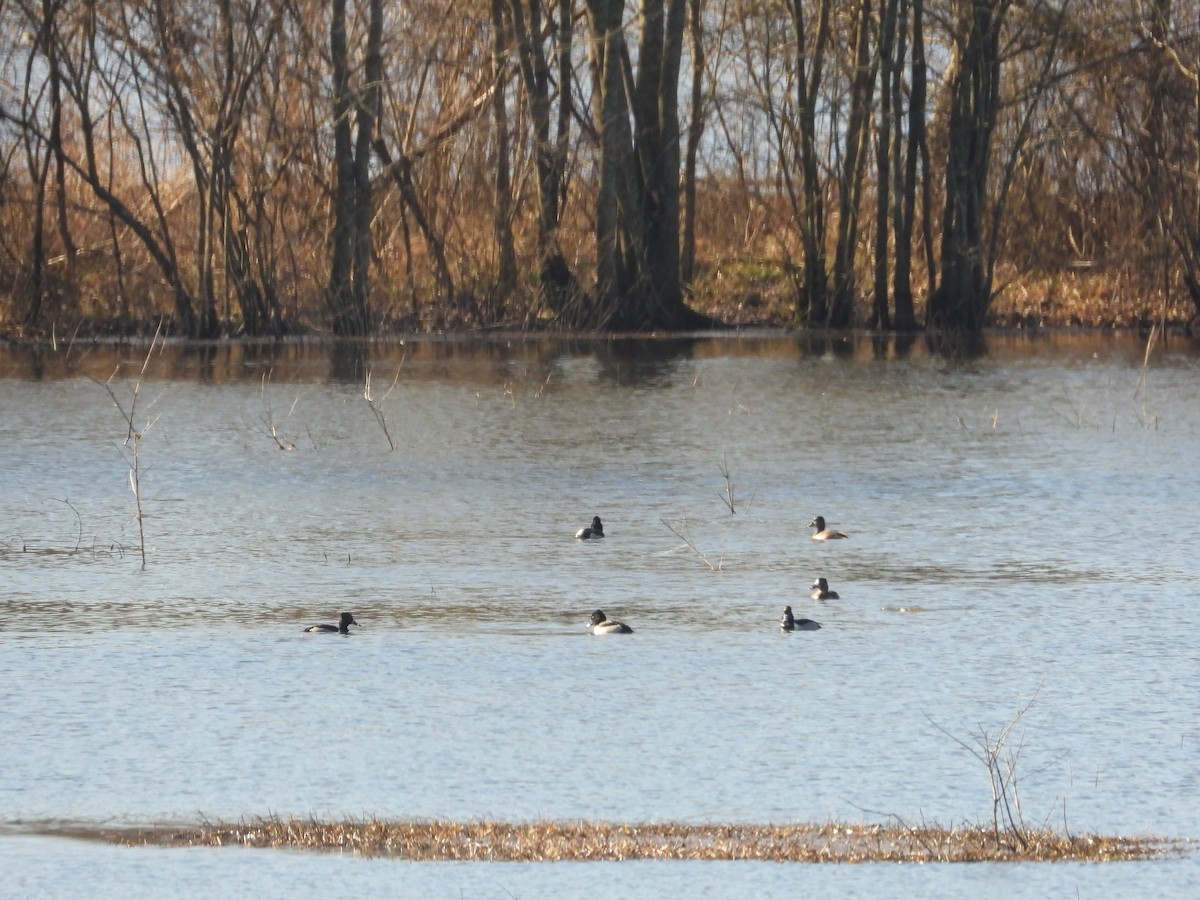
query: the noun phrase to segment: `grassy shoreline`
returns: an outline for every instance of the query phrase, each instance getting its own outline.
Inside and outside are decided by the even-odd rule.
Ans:
[[[1069,273],[1052,276],[1014,278],[994,299],[986,316],[985,331],[1011,332],[1050,330],[1144,331],[1155,325],[1171,333],[1200,334],[1200,312],[1180,286],[1165,292],[1160,288],[1140,288],[1130,279]],[[794,283],[769,264],[733,263],[698,280],[686,302],[691,309],[713,320],[715,331],[758,330],[807,330],[797,319]],[[507,319],[485,322],[435,315],[439,308],[432,304],[399,316],[383,316],[368,339],[415,338],[439,335],[466,336],[501,333],[572,336],[572,332],[564,330],[526,304],[517,304]],[[160,325],[161,318],[113,318],[102,313],[80,314],[30,328],[23,325],[11,299],[0,294],[0,340],[15,344],[80,340],[126,340],[150,337]],[[320,320],[297,314],[286,320],[286,337],[333,336]],[[868,297],[856,303],[854,331],[864,331],[872,313]],[[229,322],[230,337],[239,337],[237,322]],[[924,304],[917,304],[917,321],[924,322]],[[273,340],[268,334],[250,340]]]
[[[59,835],[131,846],[190,847],[240,846],[322,852],[348,852],[363,856],[418,861],[514,861],[519,862],[655,860],[746,860],[821,863],[906,862],[1113,862],[1172,858],[1195,852],[1192,841],[1166,837],[1071,834],[1041,829],[995,830],[972,825],[956,826],[854,823],[798,824],[696,824],[672,823],[622,824],[589,821],[512,823],[492,821],[459,822],[445,821],[333,820],[272,817],[178,827],[69,829]]]

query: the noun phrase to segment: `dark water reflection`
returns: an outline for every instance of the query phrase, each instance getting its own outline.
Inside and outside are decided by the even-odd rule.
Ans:
[[[1145,350],[1144,339],[1127,334],[1059,332],[1000,334],[969,338],[911,333],[846,335],[804,331],[790,334],[747,333],[639,338],[625,337],[577,338],[529,335],[479,338],[464,336],[388,340],[308,339],[206,343],[168,341],[157,344],[146,363],[148,345],[84,342],[68,345],[0,345],[0,378],[27,380],[59,380],[85,376],[105,380],[114,375],[132,379],[145,363],[148,377],[213,384],[259,381],[268,371],[273,381],[322,381],[361,384],[370,368],[411,367],[410,377],[439,379],[447,376],[491,378],[519,367],[533,377],[550,372],[558,361],[592,357],[599,363],[598,375],[604,382],[654,385],[670,378],[680,363],[704,359],[759,357],[805,359],[828,357],[851,362],[920,359],[967,361],[988,357],[1003,359],[1055,356],[1083,358],[1096,354],[1119,354],[1131,362],[1140,360]],[[1200,351],[1200,345],[1190,339],[1172,337],[1167,350],[1188,359]]]

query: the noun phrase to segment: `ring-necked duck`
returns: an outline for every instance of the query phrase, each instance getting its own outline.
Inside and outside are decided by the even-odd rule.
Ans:
[[[591,613],[588,632],[594,635],[613,634],[626,634],[634,632],[632,628],[618,621],[608,620],[603,611],[597,609]]]
[[[839,599],[839,594],[835,591],[830,590],[827,580],[823,577],[819,577],[812,585],[813,591],[811,595],[813,600],[820,600]]]
[[[595,516],[592,521],[590,527],[581,528],[575,535],[575,538],[579,540],[596,539],[605,537],[600,516]]]
[[[797,630],[808,631],[814,631],[820,629],[820,624],[813,620],[805,618],[795,619],[792,610],[790,606],[786,606],[780,625],[781,630],[788,632]]]
[[[341,612],[338,625],[324,624],[313,625],[303,629],[306,633],[329,632],[338,632],[342,634],[349,634],[348,626],[352,624],[360,627],[350,612]]]
[[[843,539],[848,537],[848,535],[840,531],[826,529],[825,519],[821,516],[817,516],[809,523],[809,527],[815,527],[816,531],[812,536],[812,540],[823,541],[833,539]]]

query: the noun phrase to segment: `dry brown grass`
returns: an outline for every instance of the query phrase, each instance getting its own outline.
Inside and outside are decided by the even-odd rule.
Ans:
[[[768,825],[614,824],[599,822],[537,822],[533,823],[421,821],[324,821],[274,817],[230,824],[206,823],[198,827],[105,830],[86,836],[134,846],[243,846],[343,852],[416,861],[606,861],[636,859],[681,860],[740,860],[855,863],[870,862],[1083,861],[1097,862],[1143,860],[1181,855],[1193,851],[1191,842],[1165,838],[1059,834],[1047,831],[1023,830],[1020,839],[987,828],[833,823],[826,824]]]
[[[1199,315],[1182,284],[1172,284],[1169,293],[1150,276],[1135,277],[1125,272],[1106,272],[1070,269],[1051,274],[1018,273],[1003,266],[996,279],[1005,286],[989,307],[987,326],[1000,329],[1061,328],[1102,329],[1145,329],[1155,322],[1167,328],[1194,328]],[[732,259],[701,268],[688,302],[699,311],[727,325],[742,327],[789,327],[796,324],[796,282],[780,265],[765,259]],[[870,320],[870,298],[864,294],[856,302],[855,316],[860,325]],[[917,320],[924,321],[925,283],[914,283]],[[867,284],[866,275],[860,277],[860,284]]]

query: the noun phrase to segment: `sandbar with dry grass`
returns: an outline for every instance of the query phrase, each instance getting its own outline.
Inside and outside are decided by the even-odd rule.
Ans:
[[[1192,852],[1192,842],[1169,838],[1078,835],[1039,830],[1001,831],[973,826],[956,827],[835,823],[778,825],[740,824],[616,824],[586,821],[533,823],[363,820],[333,821],[275,817],[196,826],[113,829],[78,835],[134,846],[235,846],[342,852],[415,861],[607,861],[641,859],[670,860],[750,860],[784,862],[915,862],[1130,861],[1172,857]]]

